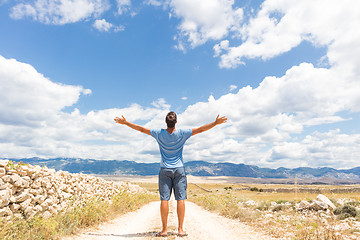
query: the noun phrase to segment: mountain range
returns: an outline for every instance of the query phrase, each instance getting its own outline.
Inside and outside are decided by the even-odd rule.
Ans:
[[[326,167],[318,168],[301,167],[292,169],[283,167],[275,169],[258,167],[253,165],[226,163],[213,163],[202,161],[191,161],[185,163],[186,173],[195,176],[227,176],[238,177],[287,179],[287,178],[310,179],[314,180],[319,179],[341,179],[358,183],[360,182],[360,167],[356,167],[351,169],[342,169],[340,170]],[[8,159],[14,161],[28,163],[34,165],[46,166],[53,169],[67,171],[71,173],[97,174],[110,175],[138,175],[142,176],[153,175],[157,175],[159,170],[159,163],[139,163],[132,161],[83,159],[71,158],[54,158],[50,159],[36,158]]]

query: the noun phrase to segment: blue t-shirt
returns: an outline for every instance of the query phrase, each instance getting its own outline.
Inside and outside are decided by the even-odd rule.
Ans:
[[[167,168],[172,168],[183,167],[183,159],[182,155],[183,149],[184,144],[188,138],[192,135],[192,129],[181,130],[176,130],[171,134],[168,133],[166,129],[151,129],[150,131],[151,135],[157,140],[159,147],[161,155],[161,160],[160,167]]]

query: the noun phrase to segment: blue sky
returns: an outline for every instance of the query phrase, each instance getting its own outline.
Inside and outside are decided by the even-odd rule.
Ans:
[[[359,106],[360,101],[359,40],[360,7],[355,7],[354,3],[322,0],[309,1],[222,1],[218,0],[168,1],[146,0],[142,1],[120,0],[46,0],[16,1],[0,0],[0,111],[0,157],[77,157],[82,158],[130,160],[141,162],[159,162],[158,149],[153,139],[113,123],[113,117],[123,114],[130,120],[151,128],[163,128],[166,111],[173,110],[179,114],[179,127],[196,127],[214,120],[218,113],[229,117],[229,123],[188,140],[184,155],[187,161],[196,160],[243,163],[269,167],[297,167],[302,166],[347,168],[359,166],[360,152]]]

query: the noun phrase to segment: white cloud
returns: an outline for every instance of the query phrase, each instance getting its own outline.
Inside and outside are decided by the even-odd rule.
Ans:
[[[354,159],[360,157],[359,151],[354,151],[354,147],[359,147],[359,140],[354,140],[349,146],[342,144],[342,150],[336,150],[336,155],[332,150],[338,148],[326,148],[323,154],[309,151],[311,144],[305,146],[306,140],[299,142],[292,136],[303,132],[305,127],[310,126],[345,121],[338,113],[344,111],[358,111],[359,98],[356,92],[360,92],[360,83],[354,81],[345,74],[334,69],[316,68],[311,64],[303,63],[288,70],[285,75],[279,78],[267,76],[257,88],[246,87],[242,88],[236,93],[229,93],[217,99],[210,95],[208,102],[202,102],[189,106],[181,116],[184,120],[183,127],[192,127],[213,121],[217,114],[228,116],[229,124],[214,129],[210,132],[198,137],[189,147],[188,156],[197,160],[204,159],[211,159],[217,161],[243,162],[249,164],[262,165],[272,167],[285,165],[290,167],[303,166],[311,166],[312,161],[317,161],[319,166],[345,166],[350,167],[355,165]],[[229,140],[236,149],[230,149],[221,143]],[[358,135],[345,135],[341,138],[358,139]],[[326,161],[329,155],[334,156],[328,165]],[[326,136],[321,133],[313,133],[317,136]],[[209,141],[213,137],[218,140]],[[264,151],[267,147],[271,150]],[[351,159],[345,160],[351,155]],[[217,149],[221,146],[222,150]]]
[[[170,109],[170,105],[166,103],[166,100],[162,98],[161,98],[157,99],[158,100],[152,102],[152,105],[157,108],[159,108]]]
[[[37,21],[48,24],[52,24],[61,25],[80,21],[85,20],[91,17],[97,17],[110,8],[107,0],[33,0],[28,3],[20,3],[15,5],[11,10],[10,16],[15,19],[20,19],[26,17],[30,17]]]
[[[118,9],[118,11],[117,11],[119,15],[120,15],[130,10],[131,2],[131,0],[116,0]]]
[[[61,25],[81,21],[86,21],[92,18],[96,18],[93,24],[93,27],[102,32],[109,32],[112,28],[114,32],[124,31],[125,27],[122,25],[117,26],[108,22],[104,19],[96,19],[102,15],[106,11],[110,9],[110,5],[108,0],[34,0],[27,3],[20,3],[11,8],[10,16],[15,19],[21,19],[26,17],[30,17],[35,20],[47,24]],[[130,10],[131,4],[131,0],[117,0],[118,14],[122,14],[125,12]],[[131,13],[133,16],[135,13]]]
[[[306,0],[302,1],[290,0],[267,0],[263,2],[260,10],[255,17],[251,18],[247,23],[242,26],[240,35],[243,42],[239,46],[229,47],[229,42],[223,46],[219,45],[215,45],[215,56],[221,55],[221,59],[220,66],[228,68],[235,67],[239,64],[243,63],[243,58],[261,58],[265,60],[279,55],[290,50],[298,45],[303,41],[309,41],[316,46],[328,46],[329,50],[327,56],[331,65],[340,62],[349,64],[349,68],[352,69],[360,63],[357,57],[349,56],[348,51],[342,51],[348,49],[353,49],[357,54],[360,50],[357,43],[360,41],[360,32],[357,25],[360,21],[360,2],[356,2],[349,0],[345,1],[327,0]],[[222,55],[219,53],[223,50]]]
[[[360,134],[352,134],[354,135],[342,134],[338,129],[323,133],[316,132],[311,135],[306,136],[301,142],[287,142],[279,143],[271,149],[271,154],[269,159],[269,163],[276,161],[279,164],[285,164],[289,167],[296,167],[300,166],[309,167],[319,167],[326,166],[338,168],[351,168],[358,165],[358,159],[360,155],[359,145],[360,143]]]
[[[146,0],[145,3],[149,5],[157,6],[158,7],[164,5],[164,2],[160,0]]]
[[[95,21],[93,25],[97,30],[102,31],[108,32],[113,26],[112,24],[108,22],[104,19],[99,19]]]
[[[229,87],[229,91],[233,91],[237,89],[238,87],[235,85],[230,85]]]
[[[118,25],[120,26],[114,26],[114,32],[118,32],[126,30],[124,29],[126,28],[122,25]]]
[[[267,77],[263,81],[257,88],[245,87],[240,89],[236,94],[230,93],[222,96],[216,100],[210,95],[209,102],[195,104],[188,107],[184,114],[189,114],[189,118],[196,122],[200,120],[196,116],[216,115],[218,113],[228,115],[232,122],[236,127],[238,133],[238,137],[254,134],[265,133],[274,129],[280,130],[289,129],[293,129],[293,131],[287,133],[298,133],[305,126],[317,124],[323,124],[345,120],[336,114],[340,112],[345,111],[358,111],[359,98],[356,92],[360,92],[360,83],[345,78],[347,76],[330,69],[322,69],[316,68],[311,64],[304,63],[288,70],[285,75],[279,78],[273,77]],[[281,128],[285,123],[287,128]],[[294,127],[290,127],[293,123]]]
[[[239,149],[247,143],[247,151],[253,154],[236,153],[226,154],[216,159],[223,161],[227,159],[273,167],[286,165],[290,167],[309,166],[316,162],[316,166],[351,167],[356,166],[355,159],[359,159],[359,138],[358,134],[349,135],[334,131],[323,133],[316,132],[307,136],[304,140],[293,139],[293,134],[302,133],[305,127],[310,126],[346,121],[339,113],[344,112],[360,112],[360,84],[359,80],[360,72],[359,49],[360,33],[357,26],[360,21],[360,7],[355,7],[348,1],[343,2],[333,1],[265,1],[257,15],[249,20],[249,23],[243,26],[241,31],[243,42],[239,47],[230,47],[232,40],[223,40],[214,47],[215,57],[221,56],[221,67],[236,67],[248,58],[261,58],[265,60],[279,55],[290,50],[298,45],[303,41],[309,41],[315,46],[324,46],[328,47],[327,55],[320,60],[329,68],[317,68],[308,63],[303,63],[288,70],[285,75],[279,78],[273,77],[266,77],[256,89],[246,87],[239,90],[237,94],[227,94],[215,100],[212,96],[207,103],[198,103],[189,107],[184,113],[186,119],[191,119],[187,124],[192,125],[201,120],[202,116],[220,113],[229,117],[229,123],[231,127],[225,128],[226,137],[220,137],[222,141],[228,138],[234,139]],[[332,140],[331,146],[327,145],[323,148],[313,148],[320,142],[324,143]],[[214,136],[221,136],[220,130],[214,129]],[[195,149],[190,155],[197,151],[201,151],[201,146]],[[208,154],[216,154],[210,147]],[[266,146],[270,151],[261,150]],[[272,17],[277,14],[277,18]]]
[[[218,40],[228,35],[229,31],[236,31],[243,17],[243,11],[239,8],[233,9],[234,0],[171,0],[173,1],[163,3],[169,6],[173,15],[181,19],[181,22],[179,26],[178,47],[181,51],[184,47],[183,41],[189,42],[192,48],[198,46],[209,40]]]
[[[105,32],[109,32],[112,28],[114,32],[124,31],[125,29],[125,27],[121,25],[120,26],[116,26],[111,23],[108,22],[104,19],[98,19],[93,23],[93,27],[97,29],[98,31]]]
[[[186,100],[189,98],[187,97],[183,96],[185,97],[180,98],[185,101]]]
[[[164,125],[164,116],[169,110],[169,106],[163,98],[153,102],[154,107],[146,108],[134,103],[128,107],[120,109],[107,109],[99,111],[91,111],[85,114],[76,109],[69,113],[64,111],[65,107],[74,105],[78,100],[81,94],[90,94],[91,90],[77,86],[65,85],[53,82],[39,73],[30,65],[0,56],[0,153],[2,157],[30,157],[34,156],[43,157],[76,157],[106,159],[121,159],[138,160],[145,155],[147,161],[155,162],[155,156],[147,154],[140,154],[144,151],[157,150],[157,146],[151,144],[151,138],[146,138],[140,133],[135,133],[130,129],[116,124],[113,119],[117,116],[124,115],[131,121],[145,121],[150,128],[153,124],[160,126]]]
[[[0,55],[0,112],[2,113],[0,116],[1,122],[5,122],[9,124],[18,124],[23,125],[39,124],[44,120],[52,116],[67,106],[71,106],[78,101],[79,97],[81,93],[89,94],[90,90],[84,89],[79,86],[73,86],[55,83],[51,81],[35,70],[31,65],[19,62],[14,59],[6,59]]]
[[[92,93],[91,89],[84,89],[82,93],[85,95],[90,95]]]

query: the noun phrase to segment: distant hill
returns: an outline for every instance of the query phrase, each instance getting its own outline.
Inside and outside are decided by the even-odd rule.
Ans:
[[[203,161],[191,161],[185,163],[187,173],[194,176],[229,176],[240,177],[263,178],[291,178],[312,179],[314,180],[324,178],[350,180],[356,182],[360,182],[360,167],[344,170],[340,170],[325,167],[321,168],[312,168],[304,167],[291,169],[287,168],[279,168],[275,169],[267,168],[261,168],[253,165],[226,163],[211,163]],[[28,163],[35,165],[46,166],[53,169],[67,171],[71,173],[99,174],[114,175],[157,175],[159,170],[159,163],[138,163],[133,161],[105,160],[62,158],[47,159],[37,158],[25,158],[21,159],[8,159],[18,162]]]

